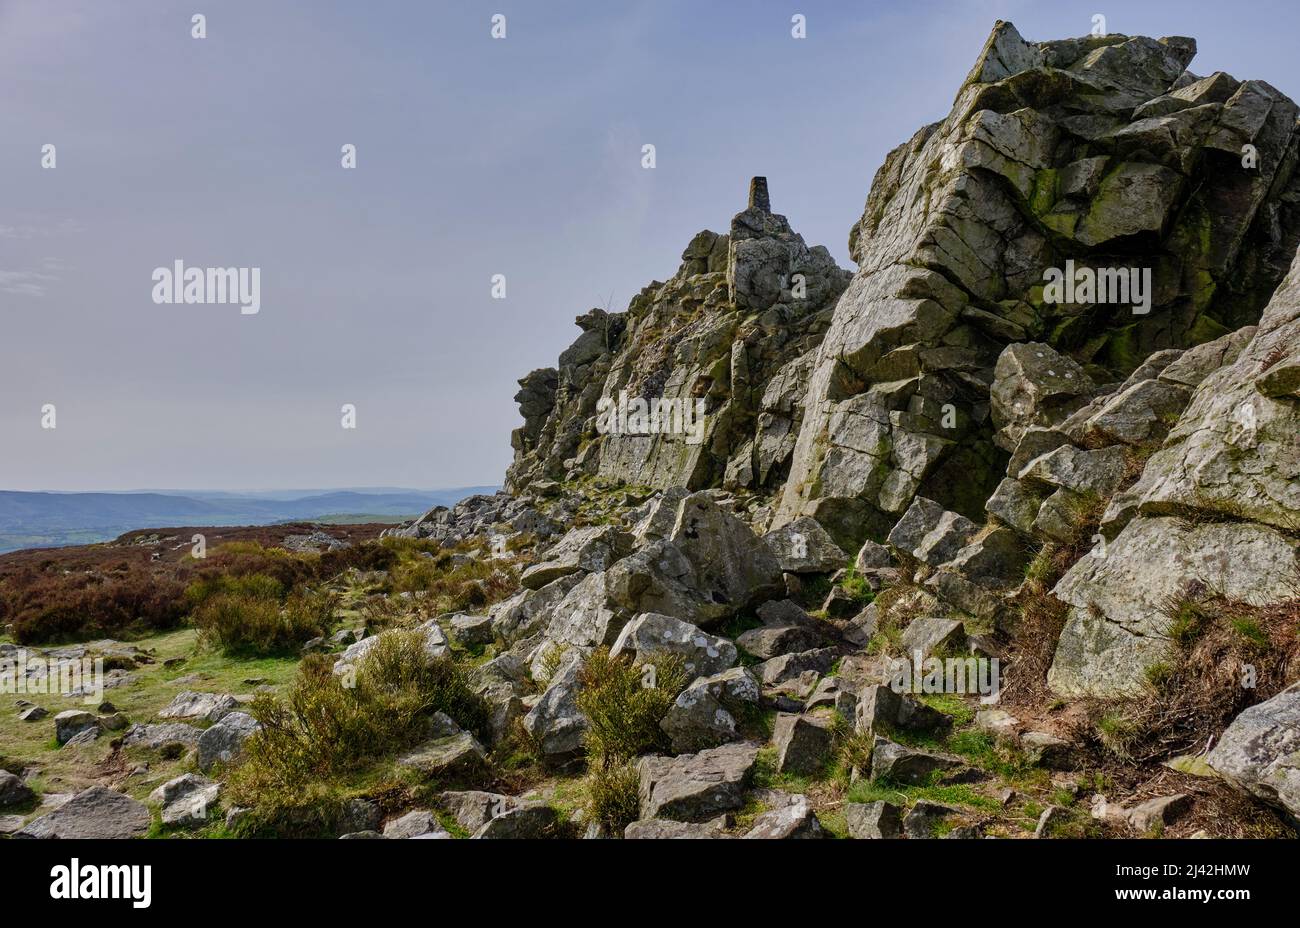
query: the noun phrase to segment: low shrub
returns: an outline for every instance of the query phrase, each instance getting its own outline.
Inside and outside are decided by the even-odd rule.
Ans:
[[[391,754],[416,746],[427,737],[427,719],[441,710],[469,730],[483,732],[489,719],[487,704],[472,690],[468,670],[449,657],[430,659],[424,650],[424,636],[417,632],[385,633],[358,665],[351,687],[332,672],[332,658],[316,655],[305,659],[285,698],[259,693],[249,710],[264,728],[246,742],[243,760],[229,772],[228,785],[233,802],[252,808],[244,829],[249,832],[314,833],[326,828],[343,789],[343,781]]]
[[[640,801],[639,797],[640,777],[636,763],[631,761],[605,763],[591,766],[586,781],[588,819],[602,824],[611,834],[620,836],[625,828],[640,817]]]
[[[278,582],[268,579],[266,584],[247,583],[246,579],[235,584],[252,588],[244,592],[219,592],[205,599],[192,614],[192,622],[199,631],[202,642],[233,656],[260,656],[295,652],[308,640],[328,634],[333,621],[336,599],[328,593],[295,592],[281,602]]]
[[[626,656],[613,657],[607,648],[598,648],[587,658],[580,672],[577,703],[589,726],[585,736],[589,754],[599,761],[629,760],[647,752],[667,749],[671,742],[659,725],[679,693],[691,680],[680,655],[656,654],[653,663],[635,664]]]

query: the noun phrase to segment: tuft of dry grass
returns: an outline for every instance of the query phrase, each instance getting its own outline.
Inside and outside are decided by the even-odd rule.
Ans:
[[[1144,694],[1129,698],[1090,701],[1076,737],[1127,763],[1143,763],[1207,747],[1242,710],[1273,697],[1300,676],[1300,597],[1265,607],[1232,601],[1200,584],[1191,584],[1185,593],[1165,605],[1173,648],[1170,658],[1150,668]]]

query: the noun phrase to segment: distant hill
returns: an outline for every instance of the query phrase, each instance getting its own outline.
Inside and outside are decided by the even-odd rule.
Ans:
[[[437,505],[451,505],[471,494],[496,492],[496,487],[482,486],[431,490],[375,488],[313,491],[253,491],[243,494],[218,491],[65,493],[0,491],[0,552],[32,547],[61,546],[111,540],[128,530],[164,525],[253,525],[321,519],[337,523],[364,521],[399,521],[416,516]]]

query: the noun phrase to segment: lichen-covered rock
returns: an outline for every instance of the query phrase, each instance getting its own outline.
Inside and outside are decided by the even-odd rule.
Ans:
[[[773,525],[809,514],[832,530],[872,535],[877,513],[901,513],[918,494],[975,519],[998,481],[1004,453],[1011,451],[1025,428],[1047,425],[1092,399],[1092,384],[1124,378],[1156,350],[1192,346],[1254,322],[1290,262],[1300,235],[1300,216],[1292,204],[1300,180],[1292,169],[1297,106],[1266,83],[1219,77],[1187,95],[1186,68],[1196,50],[1192,39],[1114,36],[1027,43],[1008,22],[998,24],[947,115],[890,153],[876,176],[861,220],[851,235],[851,251],[859,266],[815,355],[793,460]],[[1116,288],[1099,300],[1096,285],[1149,280],[1141,294]],[[1071,274],[1070,285],[1049,293],[1048,269]],[[1242,146],[1249,143],[1260,155],[1255,167],[1242,167]]]
[[[748,668],[735,667],[715,675],[696,679],[679,694],[661,722],[660,727],[670,737],[673,750],[679,753],[699,751],[739,738],[738,723],[734,713],[742,709],[751,710],[758,706],[761,695],[760,682]]]
[[[651,613],[638,616],[626,625],[610,651],[613,656],[631,652],[639,662],[652,662],[654,654],[663,653],[680,656],[685,662],[685,669],[693,677],[716,674],[734,665],[738,656],[736,646],[729,640],[711,635],[690,624],[671,617]]]
[[[823,837],[824,833],[813,810],[811,802],[806,795],[786,793],[775,790],[758,790],[754,798],[768,809],[758,815],[742,839],[759,840],[817,839]]]
[[[1030,342],[1010,345],[999,355],[990,392],[993,422],[999,428],[998,443],[1007,450],[1013,450],[1029,427],[1048,427],[1059,422],[1084,403],[1096,386],[1079,364],[1046,344]]]
[[[542,697],[523,719],[524,728],[537,743],[545,756],[554,760],[568,760],[582,749],[583,736],[588,726],[587,720],[578,709],[579,676],[584,659],[582,651],[576,648],[565,652]]]
[[[1243,711],[1226,730],[1206,758],[1207,763],[1218,773],[1240,789],[1288,812],[1293,819],[1300,821],[1300,686],[1294,686],[1275,697]]]
[[[389,822],[383,828],[383,838],[396,839],[432,838],[448,839],[452,837],[441,824],[435,814],[426,810],[415,810]]]
[[[759,745],[750,743],[735,743],[705,750],[696,754],[673,757],[652,756],[644,758],[639,762],[641,815],[643,819],[663,818],[697,822],[740,807],[744,801],[744,787],[751,775],[758,755]]]
[[[1265,604],[1290,597],[1300,581],[1295,542],[1270,527],[1250,522],[1189,523],[1170,517],[1140,517],[1128,525],[1109,545],[1094,547],[1063,576],[1052,593],[1071,607],[1047,681],[1059,694],[1109,696],[1141,691],[1146,669],[1169,654],[1167,604],[1185,593],[1191,582],[1203,583],[1230,599]]]
[[[497,839],[535,839],[553,837],[558,823],[557,813],[554,808],[542,802],[520,802],[492,817],[479,828],[471,837],[478,840]]]

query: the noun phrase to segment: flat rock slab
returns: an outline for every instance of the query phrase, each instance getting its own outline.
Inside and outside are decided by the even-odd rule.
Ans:
[[[643,759],[639,765],[641,813],[643,819],[666,818],[682,821],[700,821],[743,806],[744,788],[753,770],[760,746],[753,743],[723,745],[694,754],[675,757],[650,756]]]
[[[466,731],[429,741],[398,759],[398,766],[410,768],[426,777],[447,776],[472,772],[486,762],[486,751],[473,735]]]
[[[716,839],[726,837],[719,822],[693,823],[681,822],[668,819],[651,819],[637,821],[628,825],[624,832],[624,838],[629,840],[636,839]]]
[[[179,694],[162,710],[158,713],[158,717],[164,719],[196,719],[213,722],[218,721],[227,714],[239,707],[239,702],[233,695],[187,691]]]
[[[102,786],[96,786],[81,792],[59,808],[33,821],[14,836],[22,838],[94,839],[121,839],[139,837],[147,831],[151,824],[151,814],[145,805],[123,794]]]

